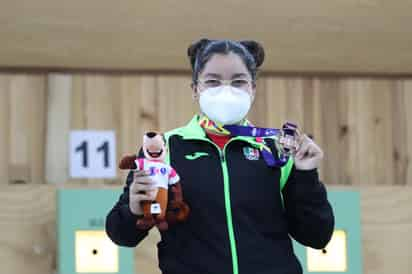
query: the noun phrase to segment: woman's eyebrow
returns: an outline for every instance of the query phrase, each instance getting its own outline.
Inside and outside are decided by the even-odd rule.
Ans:
[[[214,73],[208,73],[204,76],[207,77],[209,77],[221,79],[222,78],[221,75]]]
[[[232,79],[244,77],[245,77],[249,76],[245,73],[237,73],[232,75]]]

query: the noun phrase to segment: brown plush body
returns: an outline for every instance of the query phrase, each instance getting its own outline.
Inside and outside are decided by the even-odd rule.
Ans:
[[[169,224],[184,221],[188,216],[190,210],[187,204],[183,200],[183,195],[180,182],[176,182],[167,188],[161,187],[157,187],[157,193],[154,201],[142,201],[143,217],[138,219],[137,227],[143,229],[148,229],[156,224],[159,230],[163,231],[167,229]],[[145,159],[149,161],[163,162],[166,154],[166,148],[164,139],[162,135],[153,132],[149,132],[144,135],[142,148],[144,153]],[[122,158],[119,164],[119,169],[129,169],[133,170],[137,168],[136,160],[138,160],[137,155],[130,155]],[[153,203],[158,203],[160,207],[160,214],[152,214],[151,209]]]

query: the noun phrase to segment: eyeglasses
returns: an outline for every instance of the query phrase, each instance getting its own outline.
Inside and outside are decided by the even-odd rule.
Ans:
[[[212,88],[221,86],[225,85],[229,85],[236,88],[240,88],[243,89],[251,87],[252,83],[253,82],[249,79],[240,78],[236,79],[228,80],[224,80],[212,78],[209,78],[205,79],[198,79],[197,82],[202,88]]]

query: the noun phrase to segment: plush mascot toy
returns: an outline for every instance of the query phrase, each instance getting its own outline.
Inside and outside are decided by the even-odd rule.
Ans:
[[[137,227],[141,229],[147,229],[156,225],[160,231],[164,231],[168,229],[168,224],[184,221],[187,217],[190,211],[188,206],[183,200],[182,188],[180,182],[179,176],[173,168],[164,162],[167,151],[164,136],[155,132],[147,132],[144,136],[142,149],[145,158],[140,158],[135,155],[131,155],[123,157],[119,165],[119,169],[146,170],[150,174],[156,186],[156,193],[154,201],[142,201],[142,207],[144,216],[137,221]]]

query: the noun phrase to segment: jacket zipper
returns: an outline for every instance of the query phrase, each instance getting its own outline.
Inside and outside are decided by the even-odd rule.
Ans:
[[[236,137],[227,142],[221,150],[216,144],[211,141],[207,139],[201,139],[208,142],[215,146],[219,153],[223,177],[224,187],[224,193],[225,205],[227,225],[229,237],[230,246],[232,261],[232,268],[233,274],[239,274],[238,264],[238,260],[236,242],[232,218],[232,213],[230,195],[230,180],[228,170],[225,153],[225,150],[228,144],[236,138]]]
[[[223,175],[224,186],[225,206],[226,212],[227,222],[229,237],[231,251],[232,259],[233,274],[238,274],[238,260],[236,242],[232,218],[232,213],[230,195],[230,183],[227,164],[225,157],[225,150],[226,146],[229,142],[224,146],[221,156],[221,163]]]
[[[230,181],[226,159],[225,152],[227,145],[231,142],[236,139],[236,136],[226,143],[222,149],[210,140],[205,138],[187,138],[189,139],[200,140],[205,141],[213,145],[218,151],[222,170],[224,186],[224,192],[225,206],[226,214],[227,226],[229,237],[230,246],[232,262],[232,270],[233,274],[239,274],[238,261],[237,250],[233,224],[232,217],[231,203],[230,196]],[[170,158],[168,156],[166,160],[170,162]]]

